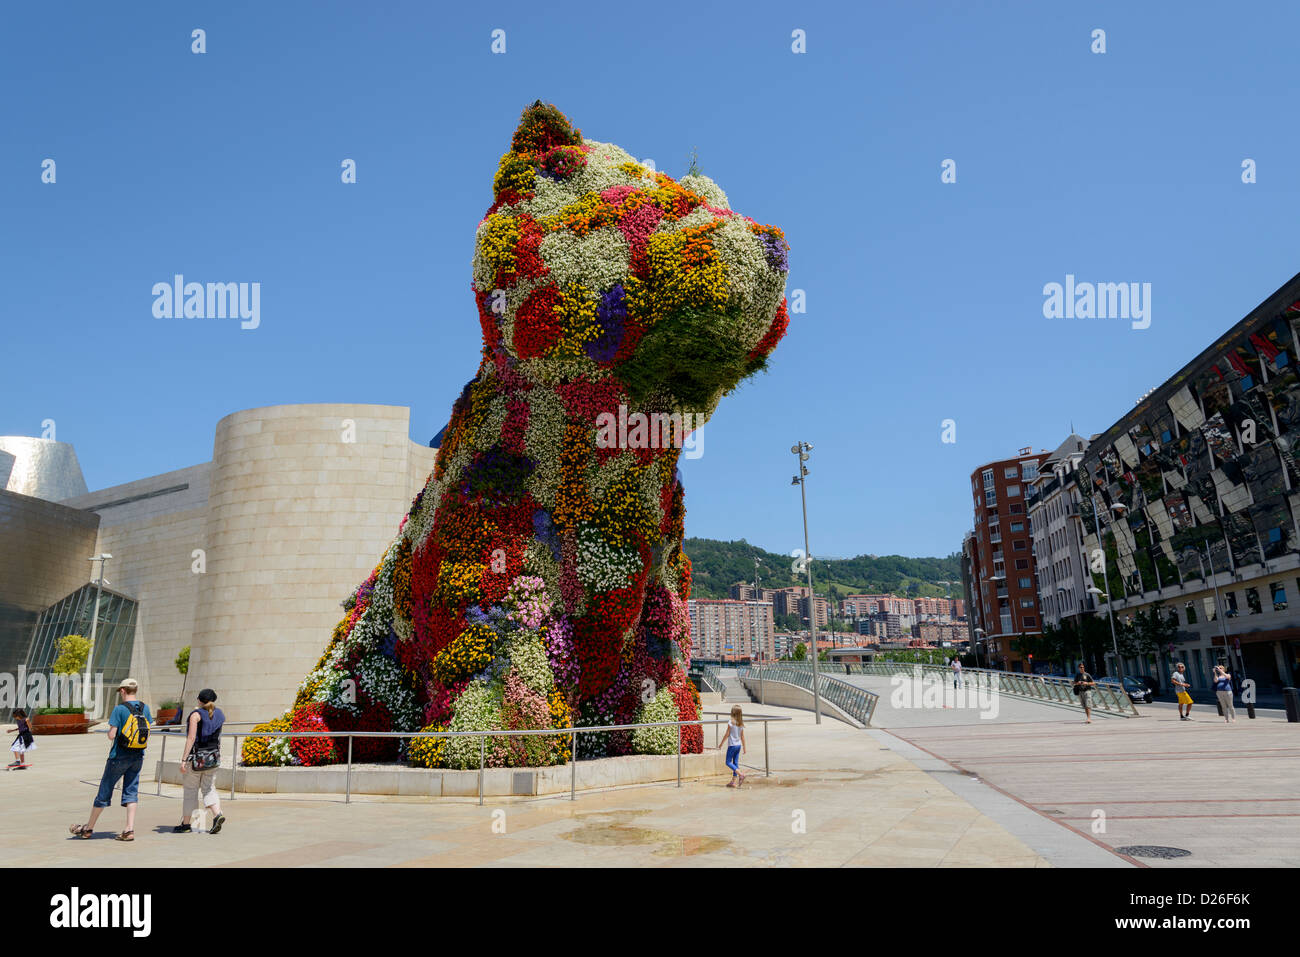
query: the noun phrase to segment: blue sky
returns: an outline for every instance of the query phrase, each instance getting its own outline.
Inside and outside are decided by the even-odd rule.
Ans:
[[[741,213],[784,227],[792,248],[789,286],[808,296],[770,368],[725,401],[705,430],[704,457],[683,463],[690,535],[747,540],[779,552],[803,546],[791,443],[813,441],[808,510],[813,554],[950,554],[971,522],[968,473],[1023,446],[1052,449],[1069,431],[1099,432],[1299,270],[1295,42],[1300,16],[1293,4],[964,3],[567,5],[384,3],[52,3],[7,5],[0,40],[0,248],[5,356],[0,372],[0,434],[39,434],[45,418],[75,447],[92,490],[208,460],[216,420],[234,410],[279,403],[368,402],[411,406],[413,439],[428,441],[445,423],[453,399],[475,370],[480,334],[469,286],[473,236],[521,108],[538,98],[558,104],[590,138],[614,142],[677,176],[693,150]],[[179,272],[194,280],[261,282],[261,326],[153,318],[151,286]],[[1078,280],[1152,283],[1152,322],[1043,318],[1043,284]],[[342,159],[357,161],[358,183],[340,184]],[[190,53],[192,29],[206,30],[207,53]],[[1256,160],[1258,183],[1240,182],[1244,158]],[[56,159],[57,183],[41,183],[43,159]],[[506,54],[489,51],[494,28],[506,30]],[[806,30],[807,53],[791,53],[792,30]],[[957,183],[940,183],[941,162],[956,161]],[[956,419],[956,443],[940,442],[945,418]],[[1090,52],[1095,28],[1106,30],[1106,53]]]

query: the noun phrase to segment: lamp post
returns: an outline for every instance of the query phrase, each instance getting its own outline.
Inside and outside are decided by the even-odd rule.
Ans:
[[[93,657],[97,632],[97,627],[102,586],[105,578],[106,562],[113,557],[110,553],[103,553],[88,560],[92,563],[92,575],[94,562],[100,562],[100,573],[96,581],[96,592],[92,615],[92,623],[90,639],[90,644],[87,655],[85,676],[83,682],[82,699],[84,704],[90,686]]]
[[[1107,601],[1107,614],[1112,640],[1113,651],[1115,655],[1121,690],[1123,689],[1123,662],[1118,651],[1115,629],[1114,628],[1112,602],[1109,595],[1108,572],[1105,559],[1104,541],[1102,537],[1102,528],[1094,491],[1091,495],[1095,523],[1097,527],[1099,546],[1102,550],[1103,580],[1106,590],[1097,589],[1095,584],[1089,587],[1086,592],[1095,596],[1105,596]],[[1118,504],[1111,507],[1118,511],[1127,508]]]
[[[1219,619],[1221,633],[1224,643],[1225,654],[1231,656],[1232,652],[1226,629],[1225,610],[1221,604],[1217,582],[1217,575],[1214,568],[1211,553],[1207,542],[1205,546],[1205,556],[1210,572],[1210,577],[1215,597],[1216,615]],[[1244,655],[1238,647],[1237,654],[1240,670],[1240,676],[1243,683],[1247,678],[1244,661]],[[1183,554],[1194,553],[1200,561],[1200,551],[1190,546],[1183,548]],[[1254,707],[1253,703],[1248,703],[1248,713],[1249,717],[1254,717]],[[1203,565],[1202,570],[1203,578],[1205,569]]]
[[[809,454],[813,449],[813,444],[798,440],[791,448],[791,452],[797,456],[798,470],[791,483],[800,486],[805,543],[804,555],[808,586],[809,619],[813,669],[812,677],[815,719],[817,724],[821,724],[819,681],[819,672],[815,617],[815,596],[813,591],[812,570],[807,519],[805,478],[810,472],[804,464],[809,458]]]
[[[981,640],[980,636],[987,634],[984,629],[977,627],[973,629],[976,636],[975,647],[976,667],[979,669],[980,665],[979,644]]]

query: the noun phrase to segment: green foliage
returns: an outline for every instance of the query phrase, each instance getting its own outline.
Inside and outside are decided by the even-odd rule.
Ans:
[[[797,661],[801,661],[806,660],[808,653],[807,646],[801,642],[796,645],[790,659]]]
[[[938,581],[960,582],[960,556],[955,553],[945,558],[911,558],[903,556],[859,556],[855,558],[830,560],[816,559],[813,563],[814,588],[821,594],[832,584],[843,593],[891,593],[916,597],[948,597],[949,588]],[[693,596],[699,598],[727,598],[732,583],[753,581],[755,556],[762,562],[760,587],[780,588],[806,584],[806,577],[792,570],[792,557],[760,549],[744,540],[725,542],[710,539],[686,538],[682,548],[692,561]],[[954,598],[961,597],[960,585],[953,585],[951,593]]]
[[[1133,617],[1131,622],[1117,624],[1116,642],[1122,655],[1133,657],[1162,653],[1168,644],[1175,640],[1177,632],[1177,626],[1161,602],[1157,602],[1147,611],[1139,611]]]
[[[70,675],[80,673],[85,667],[90,652],[91,642],[82,635],[69,634],[59,638],[55,644],[56,658],[51,669],[57,675]]]
[[[184,676],[188,674],[190,659],[190,646],[186,646],[181,649],[174,662],[177,671]]]
[[[33,709],[33,715],[54,715],[77,714],[82,714],[84,709],[80,707],[70,707],[66,708],[54,707],[42,707]]]
[[[946,649],[901,649],[881,653],[875,660],[886,662],[946,665],[953,655],[953,651]]]

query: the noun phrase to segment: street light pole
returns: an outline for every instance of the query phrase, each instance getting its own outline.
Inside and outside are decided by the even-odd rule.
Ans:
[[[102,587],[106,572],[106,561],[112,558],[111,553],[103,553],[88,560],[92,562],[92,575],[94,562],[100,562],[100,574],[96,582],[96,589],[95,600],[92,613],[92,623],[89,648],[87,654],[85,675],[83,680],[82,701],[84,706],[90,686],[93,658],[97,633],[97,627]]]
[[[800,485],[805,545],[804,554],[808,586],[810,638],[812,649],[814,708],[816,724],[821,724],[819,681],[819,670],[815,615],[815,596],[813,591],[812,568],[807,519],[805,478],[809,471],[803,463],[809,459],[808,453],[813,449],[812,444],[799,441],[791,448],[791,452],[797,456],[798,470],[794,480]]]
[[[1113,600],[1109,593],[1108,575],[1102,530],[1094,491],[1090,493],[1094,514],[1094,521],[1097,527],[1099,546],[1102,552],[1103,580],[1107,602],[1107,613],[1112,639],[1112,644],[1119,676],[1121,691],[1123,690],[1123,663],[1118,651],[1117,642],[1113,619]]]

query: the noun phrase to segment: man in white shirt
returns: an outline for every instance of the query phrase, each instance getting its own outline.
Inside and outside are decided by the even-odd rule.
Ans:
[[[951,665],[953,673],[954,683],[954,688],[958,689],[962,687],[962,666],[959,657],[954,656]]]

